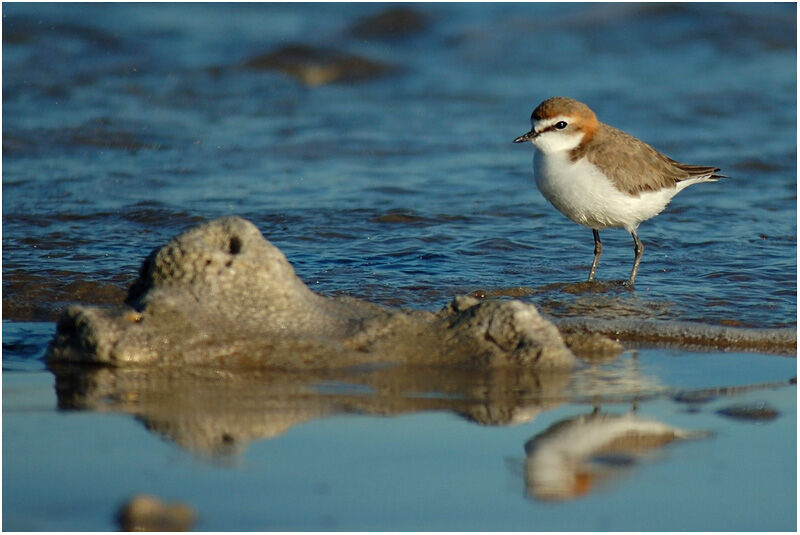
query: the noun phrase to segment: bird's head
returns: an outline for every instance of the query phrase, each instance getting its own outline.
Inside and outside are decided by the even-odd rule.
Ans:
[[[552,97],[539,104],[531,115],[531,130],[515,139],[514,144],[529,141],[542,153],[551,153],[572,150],[593,135],[600,125],[596,116],[590,108],[581,102],[565,97]]]

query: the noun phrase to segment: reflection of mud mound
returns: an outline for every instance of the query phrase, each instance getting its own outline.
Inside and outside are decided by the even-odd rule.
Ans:
[[[60,408],[123,412],[138,416],[149,430],[179,444],[188,450],[208,454],[236,454],[252,440],[277,436],[293,425],[334,412],[335,408],[320,401],[301,379],[290,374],[273,374],[250,370],[228,373],[213,369],[200,368],[187,370],[163,369],[156,373],[148,369],[128,369],[69,367],[55,366],[53,370],[57,378],[56,389]]]
[[[56,379],[55,385],[59,408],[119,412],[135,416],[151,431],[188,450],[203,455],[234,455],[242,451],[251,441],[272,438],[300,423],[337,414],[397,415],[423,411],[446,411],[481,425],[511,425],[534,420],[538,414],[556,407],[565,402],[615,402],[642,399],[663,393],[665,389],[654,380],[640,374],[634,359],[628,359],[609,369],[589,367],[575,371],[539,370],[527,367],[475,367],[366,365],[349,369],[279,370],[262,368],[200,366],[176,367],[131,366],[117,367],[52,362],[49,366]]]
[[[241,218],[229,217],[203,224],[175,238],[147,258],[128,296],[129,307],[108,308],[72,307],[61,317],[48,355],[50,360],[128,365],[141,364],[247,366],[318,369],[384,362],[427,365],[524,366],[540,369],[571,368],[576,362],[555,327],[537,313],[535,306],[516,301],[485,301],[463,296],[438,313],[393,310],[350,298],[326,298],[312,292],[298,277],[282,253],[262,237],[257,228]]]
[[[674,441],[702,435],[698,433],[693,434],[667,425],[658,421],[641,418],[633,414],[617,415],[595,413],[558,422],[526,443],[525,478],[527,491],[531,497],[543,500],[565,500],[580,497],[594,488],[595,483],[621,474],[632,469],[638,460]]]
[[[468,420],[487,425],[507,425],[531,420],[540,412],[562,403],[561,392],[570,380],[570,373],[537,373],[531,370],[478,370],[401,366],[345,371],[338,370],[293,372],[258,369],[223,370],[201,366],[185,369],[161,368],[154,374],[152,368],[87,367],[82,365],[53,365],[59,408],[120,412],[134,415],[151,431],[193,452],[203,455],[233,455],[242,451],[251,441],[273,437],[302,422],[339,413],[394,415],[420,411],[450,411]]]

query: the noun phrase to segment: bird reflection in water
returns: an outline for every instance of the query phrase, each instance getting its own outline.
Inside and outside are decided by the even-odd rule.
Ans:
[[[599,483],[618,477],[631,470],[639,460],[652,456],[666,445],[676,441],[702,437],[704,433],[682,430],[655,420],[641,417],[632,412],[618,415],[595,411],[589,414],[559,421],[529,440],[525,445],[526,458],[524,463],[526,496],[540,500],[558,501],[578,498],[597,488]]]

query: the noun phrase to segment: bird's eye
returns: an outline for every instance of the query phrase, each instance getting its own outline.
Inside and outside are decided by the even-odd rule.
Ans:
[[[560,121],[554,125],[556,129],[562,130],[563,129],[567,127],[567,122],[563,121]]]

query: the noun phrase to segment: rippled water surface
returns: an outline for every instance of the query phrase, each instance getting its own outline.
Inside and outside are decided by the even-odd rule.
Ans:
[[[393,306],[437,309],[457,294],[480,291],[528,300],[550,315],[690,321],[749,327],[796,327],[796,16],[794,4],[698,4],[413,4],[411,21],[398,34],[359,22],[391,7],[373,4],[111,4],[3,4],[3,196],[4,526],[8,529],[112,529],[110,507],[135,490],[191,502],[203,515],[201,529],[791,529],[796,524],[795,393],[793,385],[752,395],[778,408],[781,416],[768,423],[742,423],[716,415],[716,407],[692,412],[662,392],[642,412],[676,427],[716,430],[715,438],[669,446],[667,464],[645,462],[646,468],[562,509],[545,507],[525,494],[523,443],[555,422],[593,411],[591,403],[572,390],[561,407],[519,427],[478,427],[443,411],[392,418],[342,416],[294,428],[279,439],[262,441],[228,467],[200,461],[172,442],[155,440],[129,413],[154,424],[128,407],[111,406],[112,414],[57,411],[52,375],[39,362],[60,310],[71,303],[119,304],[146,253],[198,222],[233,213],[249,219],[286,254],[300,276],[316,293],[350,295]],[[636,135],[681,162],[719,166],[730,179],[691,187],[677,196],[663,214],[638,229],[646,248],[635,291],[612,286],[596,292],[571,292],[569,283],[585,280],[593,256],[591,232],[566,220],[540,196],[533,182],[530,147],[510,143],[529,128],[528,116],[536,103],[557,94],[588,102],[602,120]],[[676,388],[787,381],[796,361],[753,355],[703,368],[704,358],[657,353],[645,358],[647,372]],[[763,497],[750,510],[727,517],[713,505],[699,506],[679,522],[654,504],[698,485],[690,476],[701,460],[712,465],[696,499],[715,495],[717,486],[785,489],[792,504]],[[289,73],[268,68],[266,56],[289,45],[309,56],[351,54],[362,58],[338,69]],[[626,279],[632,260],[631,239],[624,231],[608,230],[598,275],[601,280]],[[734,452],[751,460],[764,454],[759,441],[781,441],[783,455],[760,460],[761,471],[730,470]],[[348,471],[359,456],[340,457],[360,435],[368,464]],[[601,512],[633,497],[640,498],[624,516]],[[49,469],[67,459],[66,475],[53,490]],[[294,514],[285,502],[309,496],[308,515]],[[502,499],[513,495],[494,515],[467,514]],[[285,455],[304,455],[305,471],[292,472]],[[449,474],[436,481],[424,476],[432,465]],[[89,459],[87,451],[109,452]]]

